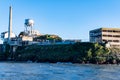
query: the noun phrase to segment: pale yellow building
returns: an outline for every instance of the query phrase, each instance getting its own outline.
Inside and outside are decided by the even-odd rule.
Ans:
[[[33,41],[33,37],[26,36],[22,36],[21,39],[21,41]]]
[[[98,29],[91,30],[89,33],[90,41],[91,42],[95,43],[94,42],[102,43],[106,42],[110,44],[111,47],[120,47],[120,28],[100,28]]]

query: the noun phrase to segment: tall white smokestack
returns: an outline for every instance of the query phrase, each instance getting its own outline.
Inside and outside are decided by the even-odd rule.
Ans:
[[[12,7],[10,5],[9,10],[9,20],[8,33],[8,41],[10,41],[12,36]]]

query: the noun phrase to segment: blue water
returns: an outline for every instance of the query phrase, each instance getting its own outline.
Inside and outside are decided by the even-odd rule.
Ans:
[[[80,64],[63,63],[58,63],[54,64],[50,63],[15,63],[5,62],[1,62],[0,65],[0,80],[120,80],[120,65],[101,65],[85,64],[86,65]]]

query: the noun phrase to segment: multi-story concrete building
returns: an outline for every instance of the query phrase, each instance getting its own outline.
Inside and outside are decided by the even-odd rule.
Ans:
[[[96,29],[92,30],[89,32],[90,42],[94,42],[92,43],[96,42],[101,43],[107,42],[111,45],[109,46],[116,47],[120,47],[120,28],[98,28],[100,29]]]

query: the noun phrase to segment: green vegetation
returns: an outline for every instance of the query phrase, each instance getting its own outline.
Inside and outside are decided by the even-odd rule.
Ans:
[[[42,62],[53,62],[51,63],[60,62],[64,62],[81,63],[87,63],[102,64],[106,64],[108,63],[113,64],[120,63],[120,49],[118,48],[106,48],[103,44],[93,43],[83,43],[77,42],[79,43],[72,44],[50,45],[36,45],[24,46],[18,47],[16,53],[12,56],[14,61],[25,61]],[[6,48],[5,53],[0,53],[0,60],[6,60],[10,57],[11,53],[10,55],[9,50],[10,49],[9,45],[6,44]]]
[[[77,44],[72,44],[62,45],[64,44],[58,45],[33,45],[25,47],[20,47],[18,48],[15,56],[15,60],[18,61],[27,61],[29,60],[35,62],[33,61],[38,62],[64,62],[81,63],[90,63],[99,64],[110,63],[114,63],[115,61],[119,61],[119,60],[118,56],[117,59],[115,56],[117,55],[113,55],[110,49],[105,48],[104,45],[103,45],[96,43],[75,43]]]
[[[55,42],[53,41],[58,42],[62,41],[62,38],[56,35],[51,35],[47,34],[45,35],[41,35],[37,37],[36,37],[32,40],[36,41],[40,41],[49,40],[51,42]]]

